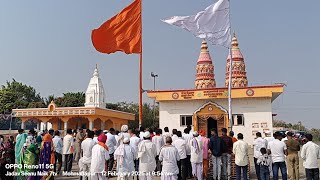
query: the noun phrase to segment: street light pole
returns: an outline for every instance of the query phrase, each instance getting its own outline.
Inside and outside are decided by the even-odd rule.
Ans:
[[[151,76],[153,79],[153,83],[154,89],[153,87],[154,92],[156,88],[156,79],[158,76],[158,74],[153,74],[155,73],[151,72]],[[153,110],[154,118],[153,125],[155,122],[156,117],[155,110],[155,98],[153,101]]]

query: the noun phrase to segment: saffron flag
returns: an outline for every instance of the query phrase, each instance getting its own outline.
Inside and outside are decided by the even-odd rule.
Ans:
[[[199,12],[195,15],[185,16],[175,16],[165,20],[162,20],[163,22],[180,27],[192,33],[199,38],[206,39],[215,45],[220,45],[229,48],[231,43],[231,38],[230,15],[229,0],[220,0],[215,3],[211,5],[204,10]]]
[[[127,54],[137,53],[141,53],[142,51],[141,35],[142,31],[141,12],[141,0],[136,0],[125,8],[119,13],[101,25],[98,29],[94,29],[91,36],[93,45],[97,51],[108,54],[113,53],[119,51],[125,52]]]

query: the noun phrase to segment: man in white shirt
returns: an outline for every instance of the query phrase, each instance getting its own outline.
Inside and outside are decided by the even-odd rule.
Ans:
[[[241,133],[240,132],[237,136],[238,140],[233,145],[233,152],[235,155],[236,173],[236,179],[239,180],[241,179],[241,170],[242,172],[243,178],[244,180],[248,180],[247,173],[248,175],[248,149],[249,147],[247,143],[243,141],[243,134]]]
[[[144,139],[143,141],[139,143],[138,148],[139,168],[139,173],[143,173],[142,174],[140,177],[141,180],[153,180],[153,176],[152,173],[155,169],[156,167],[156,163],[155,158],[157,154],[156,147],[150,140],[150,134],[147,130],[144,134]]]
[[[161,150],[159,156],[159,160],[163,162],[163,167],[161,177],[162,180],[176,180],[178,179],[177,174],[179,173],[179,169],[176,162],[179,162],[180,158],[177,148],[175,148],[172,144],[172,139],[169,135],[167,138],[166,136],[166,143]]]
[[[283,180],[287,180],[287,169],[285,159],[285,155],[288,155],[287,148],[286,144],[282,141],[281,142],[282,137],[281,133],[277,132],[273,135],[275,136],[275,140],[271,141],[268,145],[267,150],[268,148],[268,153],[271,154],[273,165],[272,163],[273,173],[273,178],[274,180],[278,180],[278,176],[279,168],[280,168]]]
[[[64,167],[64,171],[69,172],[71,172],[72,167],[72,163],[74,150],[74,139],[72,135],[72,129],[67,129],[67,134],[63,139],[63,148],[62,152],[65,158]]]
[[[95,130],[94,132],[94,136],[93,140],[97,143],[98,143],[98,137],[101,133],[103,131],[99,130]]]
[[[171,137],[171,135],[169,131],[169,129],[170,128],[166,127],[164,128],[164,132],[162,136],[163,136],[164,142],[166,141],[166,137]]]
[[[129,145],[133,148],[136,154],[135,157],[136,157],[134,161],[135,167],[135,171],[138,172],[139,170],[139,159],[137,157],[138,148],[138,144],[139,144],[141,140],[138,136],[137,138],[137,134],[140,132],[138,131],[130,130],[128,131],[130,135],[131,136]]]
[[[303,145],[301,152],[301,157],[303,160],[303,166],[305,167],[306,175],[307,180],[319,180],[319,170],[318,159],[320,159],[320,147],[311,140],[313,140],[313,136],[310,134],[306,134],[305,136],[308,142],[307,143]]]
[[[109,160],[109,153],[105,144],[107,139],[107,136],[103,133],[101,133],[97,139],[98,139],[98,144],[95,144],[92,149],[91,168],[90,166],[91,179],[94,180],[106,180],[106,176],[102,173],[105,172],[107,170],[105,164],[106,166],[106,161]]]
[[[159,157],[160,151],[162,147],[164,144],[163,137],[161,135],[161,129],[156,129],[155,131],[156,135],[152,138],[152,142],[156,145],[157,152],[156,161],[156,171],[161,171],[161,162],[159,161]]]
[[[177,129],[173,129],[172,132],[172,140],[173,142],[178,139],[177,133]]]
[[[256,139],[254,140],[252,145],[254,146],[254,157],[255,171],[258,178],[258,180],[261,180],[260,173],[260,166],[257,162],[258,159],[261,154],[260,150],[262,149],[260,148],[267,148],[267,142],[266,140],[262,138],[262,134],[259,132],[257,132],[256,135]]]
[[[180,160],[178,162],[178,166],[179,170],[178,179],[186,180],[186,172],[187,174],[186,165],[186,157],[187,159],[186,151],[186,147],[187,145],[186,140],[183,139],[181,131],[178,131],[177,133],[178,139],[173,142],[172,145],[176,147],[174,148],[177,148],[179,154]]]
[[[203,163],[202,165],[203,159],[203,154],[202,150],[203,150],[202,142],[200,138],[198,138],[199,135],[197,131],[194,131],[193,133],[193,137],[189,143],[191,148],[191,159],[190,159],[192,166],[192,175],[198,180],[202,180],[203,170]]]
[[[109,153],[110,159],[108,161],[108,171],[112,171],[114,162],[114,155],[115,147],[117,144],[114,134],[115,134],[115,132],[114,128],[110,128],[106,135],[107,137],[107,139],[106,144],[109,149]]]
[[[117,148],[114,153],[114,157],[117,162],[117,167],[118,179],[125,180],[133,180],[133,176],[132,172],[134,172],[134,161],[136,158],[136,153],[133,148],[129,145],[130,139],[126,137],[125,137],[123,141],[123,144],[118,147]]]
[[[190,129],[188,128],[186,128],[184,129],[183,138],[186,142],[186,153],[187,155],[186,164],[187,178],[191,178],[192,176],[192,168],[190,160],[191,156],[191,152],[190,141],[193,137],[192,133],[191,135],[190,133]]]
[[[142,126],[141,125],[140,130],[139,136],[141,140],[143,140],[144,132],[145,132],[145,128]]]
[[[93,146],[97,143],[93,140],[94,134],[94,132],[92,131],[88,131],[87,133],[87,137],[81,144],[81,148],[83,156],[82,157],[79,161],[79,167],[81,163],[83,172],[87,173],[87,175],[88,176],[83,177],[83,180],[85,180],[85,177],[88,177],[89,180],[91,179],[91,176],[89,175],[88,174],[90,171],[90,167],[92,156],[92,150]]]
[[[55,172],[58,174],[60,173],[62,166],[62,154],[63,142],[60,136],[60,132],[57,130],[56,132],[55,130],[55,135],[52,141],[53,141],[53,142],[55,157],[54,172]],[[57,162],[58,164],[59,162],[58,170],[56,171]]]

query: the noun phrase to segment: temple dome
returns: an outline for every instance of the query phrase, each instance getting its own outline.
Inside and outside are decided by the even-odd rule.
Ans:
[[[246,72],[246,68],[243,55],[242,54],[238,45],[240,45],[239,44],[236,36],[234,32],[231,45],[232,47],[231,52],[232,50],[232,87],[247,87],[248,83]],[[227,88],[229,84],[229,80],[230,60],[230,53],[227,58],[226,72],[225,85]]]
[[[96,67],[94,71],[93,76],[90,80],[86,93],[85,102],[85,107],[94,107],[105,108],[105,93],[101,79],[99,76],[99,72],[97,66]]]
[[[196,68],[196,72],[195,89],[203,89],[212,88],[216,87],[216,84],[214,76],[214,67],[208,48],[207,42],[204,40],[203,39],[201,47],[201,51],[198,59]]]

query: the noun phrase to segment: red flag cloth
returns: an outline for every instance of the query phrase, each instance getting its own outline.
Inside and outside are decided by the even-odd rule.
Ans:
[[[97,51],[108,54],[120,51],[127,53],[125,54],[141,53],[142,51],[141,35],[142,31],[141,10],[141,6],[142,0],[136,0],[125,8],[119,13],[107,21],[98,28],[93,30],[91,35],[93,45]]]

